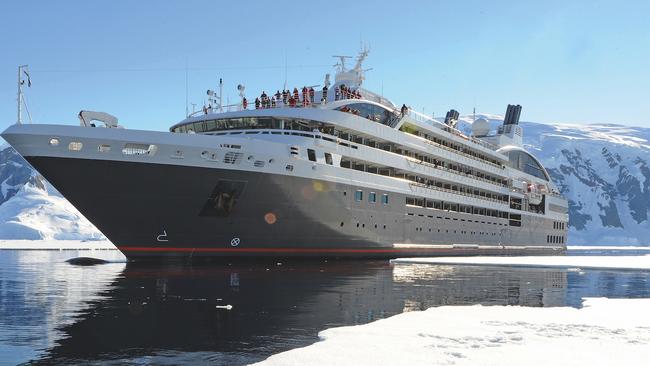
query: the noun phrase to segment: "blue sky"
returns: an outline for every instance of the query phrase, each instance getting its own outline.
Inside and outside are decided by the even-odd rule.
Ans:
[[[179,1],[6,1],[0,5],[0,127],[16,122],[16,67],[24,63],[31,65],[33,86],[27,94],[31,114],[37,123],[77,124],[76,113],[81,109],[99,110],[115,114],[126,127],[163,130],[185,117],[185,65],[189,65],[189,100],[201,105],[207,88],[215,88],[219,77],[223,77],[225,90],[233,102],[237,97],[236,84],[245,83],[249,97],[283,87],[286,57],[288,86],[321,84],[325,73],[333,72],[334,54],[357,54],[361,39],[371,47],[365,87],[383,93],[399,105],[405,103],[420,111],[441,116],[451,107],[469,115],[475,105],[479,112],[504,113],[507,103],[523,104],[522,120],[543,122],[614,123],[650,127],[650,118],[644,109],[650,100],[650,31],[648,27],[649,1],[367,1],[250,1],[243,2]]]

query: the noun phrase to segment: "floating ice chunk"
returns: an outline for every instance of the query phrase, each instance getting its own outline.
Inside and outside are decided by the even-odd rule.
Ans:
[[[328,329],[319,333],[322,341],[309,346],[274,355],[257,365],[506,365],[644,365],[650,357],[650,318],[647,314],[650,299],[585,299],[582,310],[567,307],[539,308],[512,306],[443,306],[419,312],[408,312],[364,325]]]
[[[644,255],[642,256],[552,256],[486,257],[482,256],[472,257],[441,257],[419,258],[402,258],[390,260],[392,264],[397,264],[415,263],[422,264],[466,265],[532,267],[595,269],[649,270],[650,270],[650,255]]]

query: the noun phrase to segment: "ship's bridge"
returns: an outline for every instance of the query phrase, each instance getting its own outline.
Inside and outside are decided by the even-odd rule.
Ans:
[[[521,171],[546,181],[550,181],[549,174],[538,159],[521,147],[511,145],[500,148],[496,151],[509,157],[506,165],[514,169]]]

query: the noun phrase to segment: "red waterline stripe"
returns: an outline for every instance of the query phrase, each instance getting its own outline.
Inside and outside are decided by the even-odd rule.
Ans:
[[[143,252],[234,252],[257,253],[395,253],[407,251],[442,251],[447,250],[444,248],[413,248],[391,249],[343,249],[321,248],[202,248],[180,247],[137,247],[117,246],[120,251]],[[457,248],[453,251],[463,250],[465,249]]]

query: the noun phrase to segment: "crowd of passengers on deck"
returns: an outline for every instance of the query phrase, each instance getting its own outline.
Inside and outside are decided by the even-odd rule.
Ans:
[[[264,109],[282,107],[287,106],[292,108],[297,107],[306,107],[315,103],[315,91],[313,87],[308,87],[304,86],[300,92],[297,87],[292,90],[277,90],[275,94],[269,96],[264,90],[260,96],[255,98],[254,103],[255,109]],[[334,101],[349,99],[362,99],[361,92],[357,89],[353,89],[343,84],[334,88]],[[322,89],[320,104],[327,104],[328,96],[328,87],[324,86]],[[244,97],[242,101],[242,105],[243,109],[248,109],[248,100]]]

